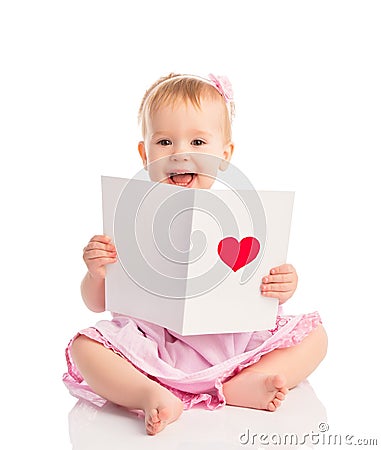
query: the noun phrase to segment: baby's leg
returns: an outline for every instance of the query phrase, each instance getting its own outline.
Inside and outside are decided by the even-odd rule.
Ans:
[[[222,385],[227,404],[238,406],[275,411],[280,405],[288,391],[311,374],[323,359],[327,349],[327,336],[321,324],[296,346],[275,350],[265,355],[255,364],[245,369]]]
[[[129,409],[136,409],[143,410],[145,414],[146,429],[148,434],[155,434],[162,430],[166,425],[176,420],[181,414],[183,410],[183,404],[176,396],[159,384],[145,376],[126,360],[101,344],[80,334],[74,341],[72,345],[72,356],[81,374],[93,391],[106,399]]]

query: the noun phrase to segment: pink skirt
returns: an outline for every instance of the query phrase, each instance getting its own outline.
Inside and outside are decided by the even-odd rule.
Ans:
[[[247,367],[254,364],[264,355],[276,349],[290,347],[298,344],[322,322],[317,312],[300,315],[278,315],[275,329],[255,332],[189,336],[183,336],[154,324],[115,313],[111,321],[102,320],[93,327],[82,330],[71,339],[66,350],[66,357],[68,370],[63,377],[63,381],[73,396],[90,401],[100,407],[107,401],[98,395],[86,384],[72,358],[71,347],[73,341],[80,333],[100,343],[131,363],[144,374],[164,386],[183,401],[185,410],[197,404],[207,409],[215,409],[224,405],[225,401],[222,388],[223,383]]]

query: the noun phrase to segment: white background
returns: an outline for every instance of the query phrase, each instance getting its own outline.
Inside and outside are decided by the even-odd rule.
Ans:
[[[78,330],[100,319],[82,306],[78,286],[85,270],[81,251],[93,234],[102,233],[100,175],[132,177],[141,167],[136,143],[140,137],[136,117],[141,97],[152,82],[170,72],[228,74],[234,87],[237,112],[233,131],[236,148],[232,162],[248,175],[257,189],[296,190],[289,260],[297,268],[300,279],[298,290],[286,309],[289,313],[319,310],[329,335],[330,349],[327,358],[310,380],[326,408],[331,426],[340,431],[348,431],[355,426],[364,434],[375,434],[380,375],[375,368],[379,352],[380,274],[380,194],[381,106],[381,4],[377,1],[186,1],[26,1],[6,1],[0,3],[0,110],[1,196],[2,408],[8,416],[0,439],[9,440],[8,448],[70,448],[66,417],[74,402],[59,380],[65,369],[64,349],[69,338]]]

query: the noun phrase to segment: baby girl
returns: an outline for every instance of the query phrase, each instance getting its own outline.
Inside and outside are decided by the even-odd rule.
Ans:
[[[279,407],[289,391],[314,371],[326,354],[327,337],[318,312],[293,316],[279,314],[274,329],[254,332],[183,336],[152,323],[120,314],[113,314],[112,320],[102,320],[93,327],[82,330],[71,340],[66,351],[68,370],[63,379],[72,394],[99,405],[110,401],[132,410],[139,410],[144,414],[147,433],[153,435],[178,418],[184,410],[198,404],[212,410],[226,404],[243,407],[274,411]],[[199,152],[211,155],[229,163],[234,150],[231,133],[231,125],[234,109],[231,85],[225,77],[202,78],[197,76],[172,74],[160,79],[149,88],[142,101],[139,113],[143,139],[137,146],[144,168],[164,157],[156,180],[185,188],[209,189],[215,180],[204,171],[196,172],[191,153]],[[84,249],[84,260],[88,269],[81,285],[82,297],[87,307],[94,312],[103,312],[105,308],[105,266],[117,262],[116,247],[107,235],[95,235]],[[271,269],[263,279],[260,287],[262,296],[278,298],[281,305],[293,295],[297,285],[297,275],[293,265],[285,264]]]

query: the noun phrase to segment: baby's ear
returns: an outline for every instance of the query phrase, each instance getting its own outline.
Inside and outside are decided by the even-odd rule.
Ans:
[[[138,144],[138,150],[144,166],[144,169],[147,170],[147,156],[146,154],[144,141],[140,141]]]
[[[221,171],[225,171],[229,167],[229,163],[231,158],[234,151],[234,144],[231,142],[230,142],[225,146],[223,156],[224,159],[221,162],[219,166],[219,168]]]

